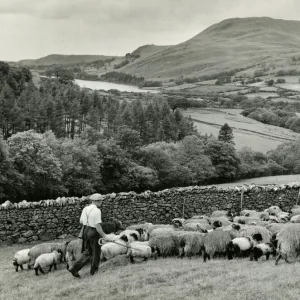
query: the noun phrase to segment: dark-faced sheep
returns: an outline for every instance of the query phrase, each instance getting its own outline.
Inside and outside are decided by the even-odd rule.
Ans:
[[[121,221],[114,219],[110,222],[103,222],[102,221],[101,226],[105,234],[116,233],[120,230],[125,230],[125,227],[123,226]]]

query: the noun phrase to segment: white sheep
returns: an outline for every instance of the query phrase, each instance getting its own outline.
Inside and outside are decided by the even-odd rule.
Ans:
[[[290,220],[290,222],[295,223],[300,223],[300,215],[298,214],[293,216],[292,216]]]
[[[163,228],[157,228],[153,230],[149,233],[149,238],[152,238],[157,236],[166,235],[171,235],[174,231],[175,233],[175,228],[173,227],[165,227]]]
[[[101,251],[100,260],[102,262],[106,260],[108,260],[118,255],[125,254],[127,253],[128,245],[127,247],[128,242],[128,238],[126,235],[122,235],[120,238],[112,242],[109,242],[105,244],[101,247]]]
[[[50,266],[49,271],[50,272],[52,268],[53,265],[54,267],[54,269],[57,270],[57,266],[56,265],[62,262],[62,256],[63,254],[61,250],[54,250],[53,252],[49,253],[42,254],[36,258],[34,266],[35,273],[38,277],[38,271],[40,271],[43,275],[44,273],[44,272],[43,268]]]
[[[28,254],[30,249],[24,249],[15,253],[14,257],[13,264],[15,267],[16,272],[18,272],[18,268],[20,265],[21,270],[23,270],[23,264],[29,263],[30,258]],[[29,264],[28,267],[29,269]]]
[[[61,250],[63,254],[62,258],[65,260],[66,249],[69,242],[70,241],[64,241],[66,242],[58,243],[47,243],[39,244],[31,248],[28,254],[30,258],[29,265],[30,267],[34,265],[36,258],[40,255],[46,253],[50,253],[54,251],[55,250]]]
[[[147,261],[151,256],[154,256],[155,260],[157,257],[157,252],[155,248],[153,247],[151,248],[148,241],[144,242],[142,242],[136,241],[129,244],[129,247],[126,255],[130,258],[130,262],[135,264],[134,257],[138,257],[143,258],[143,261]]]

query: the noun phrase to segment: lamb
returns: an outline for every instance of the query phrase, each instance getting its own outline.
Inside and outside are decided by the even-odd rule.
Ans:
[[[30,258],[29,265],[31,267],[33,266],[37,257],[42,254],[46,253],[50,253],[54,251],[55,250],[61,250],[63,254],[61,258],[65,261],[66,260],[65,257],[67,245],[68,245],[69,241],[64,241],[66,242],[58,243],[47,243],[39,244],[31,248],[28,254]]]
[[[227,252],[228,259],[232,259],[234,255],[235,256],[237,257],[242,256],[248,256],[253,247],[263,239],[261,234],[257,233],[258,234],[253,234],[253,236],[241,237],[234,238],[228,245]]]
[[[105,244],[101,247],[101,251],[100,260],[102,262],[106,260],[108,260],[118,255],[125,254],[127,253],[128,245],[127,247],[128,242],[128,238],[126,235],[122,235],[121,237],[114,242],[109,242]]]
[[[40,271],[43,275],[44,273],[43,267],[44,268],[50,266],[49,271],[50,273],[53,265],[54,267],[54,269],[57,270],[57,264],[61,263],[62,261],[63,253],[59,248],[58,250],[54,250],[54,251],[50,253],[46,253],[39,255],[35,261],[34,267],[35,273],[38,277],[38,271]]]
[[[276,254],[276,250],[274,246],[270,243],[261,243],[254,246],[252,252],[252,257],[249,259],[251,260],[255,259],[253,260],[258,261],[258,258],[262,257],[264,255],[266,256],[266,260],[269,260],[269,256],[272,254],[275,258]]]
[[[139,257],[143,258],[143,261],[147,261],[151,256],[154,256],[155,260],[157,257],[157,251],[154,247],[150,247],[149,244],[149,242],[141,242],[137,241],[129,244],[129,247],[126,255],[130,258],[130,262],[135,264],[134,257]]]
[[[30,249],[24,249],[15,253],[14,257],[13,264],[15,267],[16,272],[18,272],[18,268],[20,265],[21,270],[23,270],[23,264],[28,263],[30,259],[29,255],[28,254]],[[29,266],[28,267],[29,269]]]

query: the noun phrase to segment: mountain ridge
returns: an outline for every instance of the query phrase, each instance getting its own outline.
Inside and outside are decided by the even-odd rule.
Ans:
[[[120,71],[140,76],[151,77],[160,77],[199,76],[253,65],[268,59],[270,63],[279,57],[282,58],[290,57],[296,53],[300,55],[300,21],[293,21],[263,17],[254,17],[252,18],[235,18],[227,19],[212,25],[190,39],[177,45],[171,46],[143,59],[136,61],[121,68]]]
[[[20,60],[16,63],[27,66],[48,65],[56,64],[65,65],[70,65],[74,64],[87,63],[99,60],[104,60],[112,58],[116,58],[117,56],[95,55],[79,55],[73,54],[69,55],[59,54],[49,54],[49,55],[36,59],[28,59]]]

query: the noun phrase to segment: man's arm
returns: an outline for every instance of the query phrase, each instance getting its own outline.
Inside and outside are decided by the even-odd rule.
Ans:
[[[100,224],[99,223],[95,225],[95,227],[97,231],[101,237],[102,238],[106,238],[106,234],[104,233],[102,228]]]
[[[80,223],[83,224],[83,220],[85,209],[85,207],[82,211],[80,219]]]

